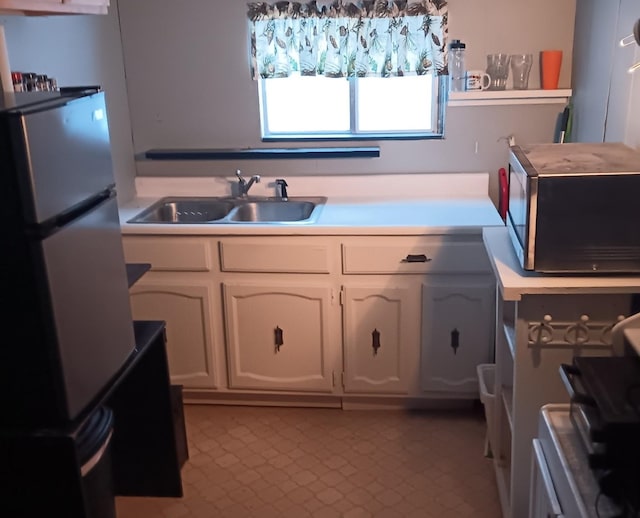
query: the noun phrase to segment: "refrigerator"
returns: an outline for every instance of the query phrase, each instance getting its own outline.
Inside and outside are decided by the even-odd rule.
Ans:
[[[117,204],[104,91],[78,89],[69,93],[55,93],[39,96],[6,94],[0,105],[0,302],[0,429],[31,429],[64,426],[83,419],[93,410],[92,405],[115,378],[134,350],[135,343]]]

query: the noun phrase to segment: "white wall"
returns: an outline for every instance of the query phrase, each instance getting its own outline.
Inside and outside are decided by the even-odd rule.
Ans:
[[[70,16],[37,18],[3,17],[13,69],[42,71],[59,79],[60,84],[102,83],[107,95],[118,186],[121,199],[132,196],[134,175],[230,175],[238,167],[268,175],[409,173],[491,171],[491,191],[495,200],[497,169],[506,165],[507,147],[499,138],[513,133],[519,143],[550,142],[561,105],[449,108],[444,141],[380,141],[380,159],[317,160],[165,162],[139,161],[133,165],[133,156],[155,147],[257,147],[261,144],[257,102],[257,84],[249,78],[246,0],[112,0],[109,16]],[[467,43],[469,68],[483,68],[487,52],[537,52],[546,48],[559,48],[565,51],[560,86],[570,85],[575,0],[493,0],[489,2],[449,0],[450,38],[459,38]],[[531,88],[539,85],[537,63],[531,74]],[[119,39],[119,21],[122,29],[122,47]]]
[[[246,2],[239,0],[138,0],[120,3],[123,41],[135,149],[138,154],[150,148],[241,148],[261,146],[256,82],[251,80],[249,71]],[[445,141],[380,141],[381,157],[376,159],[318,160],[172,162],[142,161],[138,163],[138,175],[230,175],[239,167],[269,175],[292,175],[310,173],[337,174],[347,172],[354,174],[478,171],[495,171],[506,163],[506,145],[497,138],[512,134],[521,142],[550,142],[553,136],[557,114],[563,106],[449,108],[447,116]],[[487,2],[453,0],[449,2],[450,38],[461,38],[468,46],[468,64],[470,68],[485,68],[485,54],[495,52],[537,52],[546,48],[561,48],[565,53],[560,86],[570,86],[575,0],[494,0]],[[532,71],[531,88],[539,85],[537,63]],[[393,110],[393,101],[389,99],[388,108]]]
[[[0,16],[0,24],[4,25],[11,68],[15,70],[43,73],[56,78],[60,86],[101,85],[105,91],[109,120],[114,166],[119,202],[124,202],[135,194],[135,171],[128,105],[120,40],[117,2],[112,2],[107,16],[84,15],[36,17],[12,16]]]

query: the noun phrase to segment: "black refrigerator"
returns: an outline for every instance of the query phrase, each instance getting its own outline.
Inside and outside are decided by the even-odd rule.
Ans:
[[[0,429],[32,429],[65,426],[84,417],[92,411],[91,404],[117,374],[133,351],[135,344],[116,196],[104,91],[86,90],[63,94],[55,93],[38,98],[28,94],[19,97],[9,94],[0,104],[0,291]]]

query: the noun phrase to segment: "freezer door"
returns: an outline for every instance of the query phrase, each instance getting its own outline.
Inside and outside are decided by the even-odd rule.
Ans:
[[[54,326],[69,419],[75,418],[109,381],[120,368],[133,350],[135,344],[124,256],[116,200],[112,197],[94,209],[45,239],[41,242]]]
[[[103,91],[92,95],[72,99],[40,109],[26,110],[13,120],[12,140],[25,213],[25,221],[32,224],[42,222],[80,204],[85,200],[106,189],[114,184],[107,116]]]

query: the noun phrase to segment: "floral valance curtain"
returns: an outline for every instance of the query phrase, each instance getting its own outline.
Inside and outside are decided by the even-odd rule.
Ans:
[[[288,77],[292,75],[338,77],[384,77],[410,75],[423,75],[428,73],[447,74],[447,26],[448,16],[446,0],[395,1],[367,0],[350,3],[339,1],[320,6],[320,1],[305,3],[283,1],[272,3],[249,3],[248,16],[250,21],[252,70],[253,78]]]

